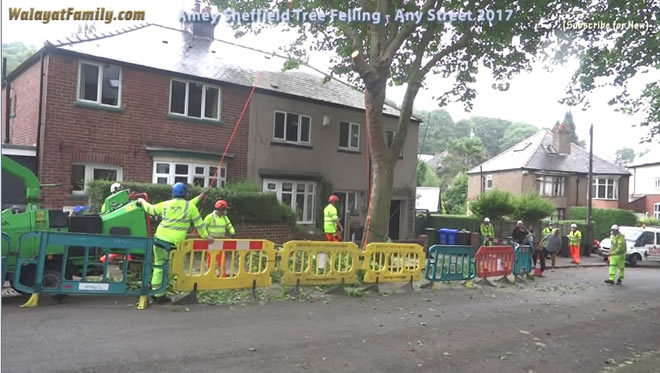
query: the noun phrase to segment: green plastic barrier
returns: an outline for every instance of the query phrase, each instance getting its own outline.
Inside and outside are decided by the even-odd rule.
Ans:
[[[119,236],[57,232],[31,232],[22,235],[19,240],[19,254],[22,242],[36,236],[40,238],[39,254],[34,258],[24,258],[18,255],[14,277],[14,288],[19,291],[33,295],[22,307],[37,307],[39,294],[101,295],[140,296],[139,310],[147,307],[147,296],[159,293],[168,285],[168,260],[163,265],[163,278],[162,285],[157,289],[150,289],[150,280],[152,271],[154,267],[152,246],[156,245],[168,250],[174,249],[169,243],[145,237]],[[116,271],[111,275],[109,259],[100,263],[99,257],[118,254],[125,259],[129,257],[129,253],[143,255],[144,261],[138,286],[133,285],[134,289],[129,286],[128,266],[129,260],[124,260],[118,265],[122,276],[118,280],[114,275],[120,274]],[[60,261],[55,262],[60,265],[59,276],[59,281],[54,281],[52,272],[46,268],[47,247],[51,245],[60,245],[65,248]],[[78,250],[83,249],[83,262],[80,280],[74,280],[67,270],[70,249]],[[31,264],[37,267],[33,286],[28,286],[20,282],[22,268]],[[102,268],[102,275],[88,278],[88,269],[94,266]]]
[[[453,281],[467,281],[476,278],[476,258],[475,260],[476,248],[469,246],[447,245],[434,245],[429,248],[424,276],[428,281],[435,282],[440,281],[444,282]]]
[[[532,248],[528,245],[516,245],[515,250],[515,255],[513,273],[516,276],[528,273],[532,271]]]

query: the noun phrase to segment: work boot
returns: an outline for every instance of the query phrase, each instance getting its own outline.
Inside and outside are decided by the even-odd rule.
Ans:
[[[622,285],[622,279],[618,279],[616,283],[616,285]]]
[[[612,285],[614,284],[614,281],[609,279],[608,279],[604,281],[606,283]]]

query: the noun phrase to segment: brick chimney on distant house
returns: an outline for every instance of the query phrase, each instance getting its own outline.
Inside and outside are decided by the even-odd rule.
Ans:
[[[214,39],[214,30],[216,25],[210,21],[211,17],[210,16],[208,21],[201,19],[190,20],[186,22],[185,27],[186,30],[195,36],[209,38]],[[195,0],[195,4],[192,10],[192,14],[197,16],[206,13],[211,14],[211,8],[205,0],[205,7],[201,8],[202,0]]]
[[[553,130],[553,145],[556,150],[561,154],[570,154],[571,143],[570,138],[571,132],[566,124],[563,123],[556,126]]]

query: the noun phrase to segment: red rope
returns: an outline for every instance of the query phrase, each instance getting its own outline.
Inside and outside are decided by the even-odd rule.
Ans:
[[[213,183],[215,182],[217,187],[217,181],[218,175],[228,151],[232,143],[238,128],[246,112],[254,92],[261,77],[262,73],[260,72],[256,78],[250,93],[245,103],[239,118],[234,127],[234,129],[226,146],[214,176],[209,183],[209,187],[213,187]]]

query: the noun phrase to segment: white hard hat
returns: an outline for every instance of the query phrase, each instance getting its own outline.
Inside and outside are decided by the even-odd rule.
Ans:
[[[571,223],[571,228],[577,228],[577,224],[573,223],[572,225]]]
[[[524,223],[520,220],[516,223],[519,225],[523,224]]]
[[[490,219],[487,217],[485,217],[484,220],[484,222],[490,222]]]
[[[119,183],[113,183],[110,188],[111,193],[114,193],[121,188],[121,184]]]
[[[617,231],[619,230],[619,226],[616,224],[615,224],[611,226],[611,230],[617,230]]]

